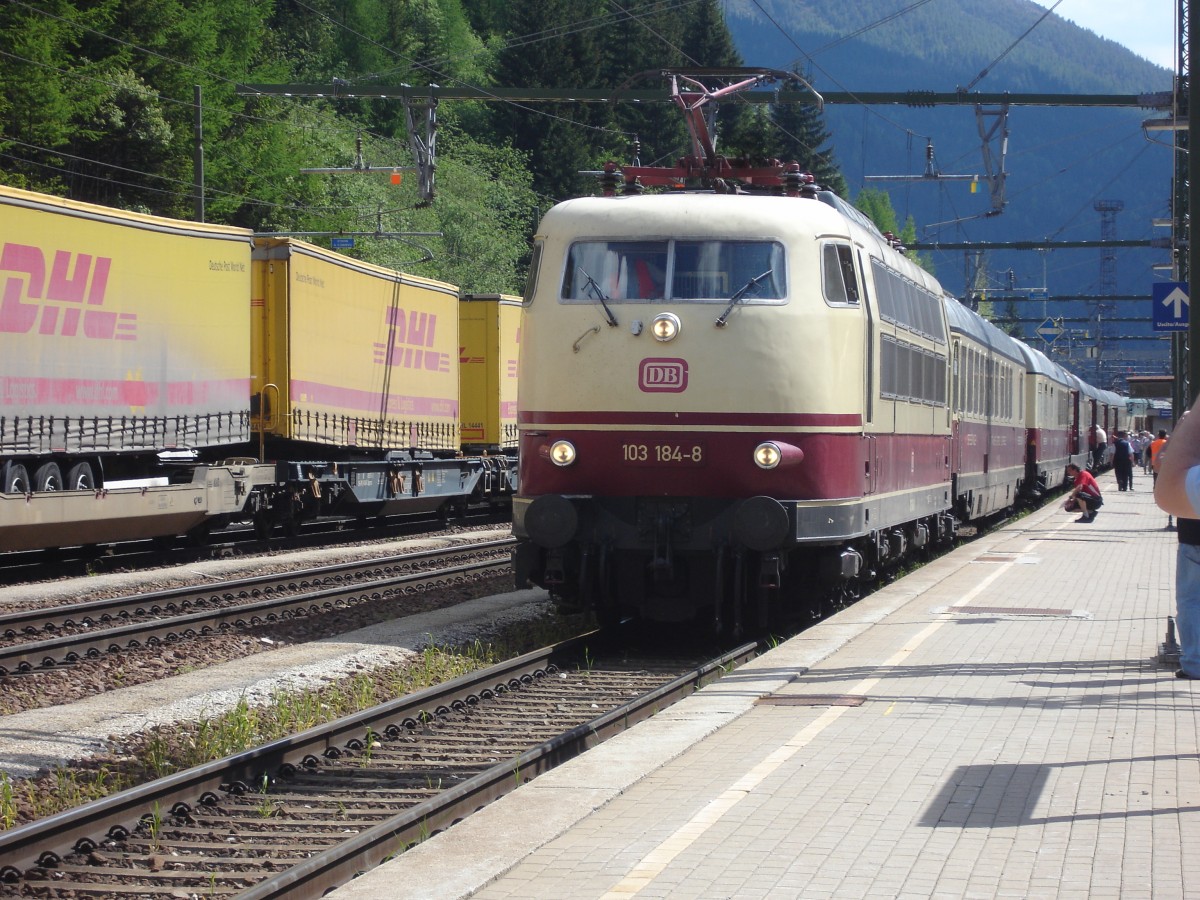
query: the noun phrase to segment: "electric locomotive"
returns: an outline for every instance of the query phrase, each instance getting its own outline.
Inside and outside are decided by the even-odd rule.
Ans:
[[[525,301],[519,376],[520,490],[513,507],[517,582],[540,584],[564,604],[594,607],[604,620],[626,615],[661,621],[707,620],[718,631],[763,626],[780,612],[795,612],[813,596],[837,600],[915,551],[953,538],[948,329],[940,286],[855,210],[830,192],[805,191],[806,196],[687,193],[574,199],[553,207],[540,224]]]

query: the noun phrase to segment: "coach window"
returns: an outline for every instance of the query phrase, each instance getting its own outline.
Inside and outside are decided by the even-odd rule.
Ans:
[[[824,293],[827,302],[833,305],[856,305],[861,302],[851,246],[829,243],[824,245],[822,252]]]
[[[953,381],[952,385],[954,409],[960,414],[964,411],[965,399],[965,383],[966,369],[965,350],[960,344],[956,344],[952,368],[953,374]]]

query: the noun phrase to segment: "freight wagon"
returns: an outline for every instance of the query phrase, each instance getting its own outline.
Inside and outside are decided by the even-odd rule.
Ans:
[[[290,238],[257,238],[248,230],[161,219],[0,187],[0,281],[0,552],[206,532],[231,521],[252,521],[262,534],[321,515],[367,517],[412,512],[459,512],[472,503],[504,501],[516,479],[515,458],[463,447],[460,309],[496,311],[512,298],[460,300],[457,287],[360,262]],[[495,379],[472,385],[473,418],[483,421],[488,404],[516,404]],[[470,354],[483,371],[516,363],[486,356],[500,344],[484,344]],[[515,331],[504,351],[515,353]]]

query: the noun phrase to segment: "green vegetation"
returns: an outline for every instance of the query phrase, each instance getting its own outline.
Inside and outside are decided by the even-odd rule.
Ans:
[[[579,172],[597,169],[607,160],[629,161],[636,138],[643,162],[670,163],[690,150],[683,118],[671,105],[444,102],[438,106],[436,202],[420,202],[415,172],[390,173],[303,174],[305,168],[412,165],[404,104],[400,100],[363,99],[373,85],[442,85],[609,88],[616,94],[624,84],[663,87],[662,68],[742,65],[717,0],[668,5],[640,0],[609,8],[578,0],[509,4],[491,0],[122,0],[16,2],[0,5],[0,31],[7,37],[0,70],[0,182],[110,206],[185,219],[196,217],[192,192],[196,86],[201,91],[205,220],[268,232],[409,232],[401,239],[360,238],[351,253],[372,262],[455,283],[469,291],[521,291],[530,236],[542,212],[558,200],[595,191],[594,180]],[[817,172],[823,182],[845,190],[831,160],[820,113],[810,107],[754,112],[729,104],[721,110],[719,149],[727,155],[781,155]],[[243,84],[310,84],[329,89],[325,97],[254,96],[238,89]],[[413,109],[417,132],[424,137],[424,109]]]
[[[855,206],[867,216],[883,233],[891,233],[900,239],[901,243],[907,245],[915,243],[917,239],[915,222],[911,216],[907,218],[903,228],[898,227],[897,217],[888,194],[884,191],[871,188],[865,188],[860,191],[855,199]],[[929,254],[918,254],[910,252],[909,257],[932,274],[936,274],[935,267]]]
[[[517,624],[488,644],[478,640],[459,647],[427,645],[413,661],[401,666],[357,674],[311,691],[281,690],[266,705],[254,706],[244,697],[229,711],[195,721],[156,727],[137,734],[112,747],[107,754],[56,768],[36,779],[14,779],[0,770],[0,831],[69,809],[154,779],[246,750],[446,681],[563,639],[585,627],[583,618],[551,616],[539,621]],[[378,735],[368,730],[365,734],[364,766],[378,744]],[[264,797],[260,811],[265,817],[274,814],[270,799]]]

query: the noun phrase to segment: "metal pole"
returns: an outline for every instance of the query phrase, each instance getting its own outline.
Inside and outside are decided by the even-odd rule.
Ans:
[[[1200,247],[1191,238],[1191,211],[1200,209],[1200,152],[1193,152],[1200,148],[1200,123],[1190,113],[1193,107],[1200,111],[1200,84],[1191,69],[1190,61],[1197,58],[1197,52],[1200,48],[1200,23],[1195,14],[1195,0],[1188,0],[1188,9],[1186,34],[1188,70],[1187,99],[1188,137],[1187,171],[1188,183],[1187,187],[1188,207],[1187,214],[1182,220],[1188,223],[1186,232],[1188,296],[1192,296],[1193,273],[1200,272]],[[1188,386],[1184,394],[1185,408],[1189,407],[1195,398],[1197,385],[1200,385],[1200,315],[1192,315],[1189,308],[1188,347]],[[1184,410],[1176,410],[1176,422]]]
[[[195,219],[199,222],[205,222],[204,183],[203,136],[202,125],[202,90],[200,85],[194,85],[194,148],[193,152],[194,186],[193,194]]]

